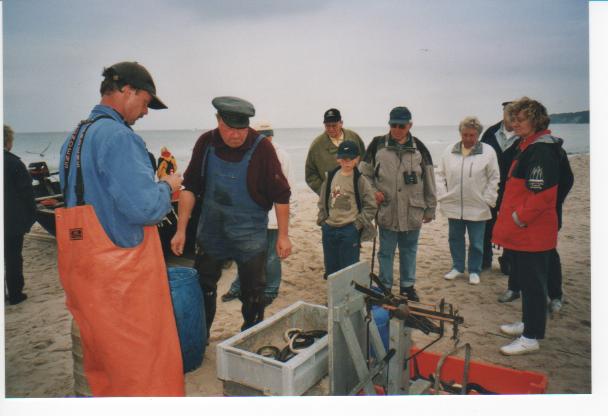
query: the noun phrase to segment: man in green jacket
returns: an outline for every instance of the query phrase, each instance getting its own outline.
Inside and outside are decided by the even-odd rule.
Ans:
[[[363,156],[365,152],[365,145],[359,135],[352,130],[344,129],[340,111],[332,107],[324,113],[324,120],[325,132],[315,138],[310,147],[308,153],[305,166],[305,175],[306,181],[309,186],[316,194],[320,193],[321,186],[325,179],[328,171],[331,171],[337,167],[337,153],[338,147],[343,141],[348,140],[356,143],[360,153]]]

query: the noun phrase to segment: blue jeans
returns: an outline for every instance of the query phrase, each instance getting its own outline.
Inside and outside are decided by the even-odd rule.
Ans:
[[[325,272],[327,276],[355,263],[359,262],[360,250],[359,243],[360,237],[359,232],[353,223],[340,227],[334,227],[324,223],[322,226],[322,239],[324,258]]]
[[[266,274],[266,287],[264,293],[269,296],[274,298],[278,296],[279,287],[280,285],[282,272],[281,267],[281,262],[276,252],[276,244],[278,236],[278,229],[267,229],[267,241]],[[240,292],[240,283],[238,271],[235,279],[232,283],[229,292],[239,294]]]
[[[465,229],[468,234],[469,238],[468,269],[469,273],[480,273],[482,268],[485,227],[486,221],[473,221],[454,219],[449,219],[449,244],[452,260],[452,268],[462,273],[465,268]]]
[[[387,288],[391,289],[393,282],[393,265],[396,247],[399,246],[400,265],[399,269],[400,273],[400,288],[412,287],[415,283],[416,267],[416,256],[420,229],[408,231],[392,231],[379,226],[380,245],[378,253],[378,258],[380,270],[379,278]]]

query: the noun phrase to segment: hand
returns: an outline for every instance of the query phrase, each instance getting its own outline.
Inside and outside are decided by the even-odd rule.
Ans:
[[[385,198],[383,193],[379,191],[377,191],[376,193],[375,191],[375,196],[376,202],[378,206],[382,204],[384,202]]]
[[[423,216],[422,222],[424,223],[428,223],[432,221],[435,218],[431,217]]]
[[[186,236],[184,231],[177,231],[171,240],[171,249],[173,253],[177,256],[181,256],[183,254],[183,250],[185,245]]]
[[[174,192],[180,189],[183,179],[180,173],[172,173],[171,174],[164,176],[161,180],[166,182],[170,185],[172,192]]]
[[[292,246],[288,236],[283,236],[279,235],[277,240],[276,247],[276,252],[280,259],[284,259],[286,258],[291,254]]]

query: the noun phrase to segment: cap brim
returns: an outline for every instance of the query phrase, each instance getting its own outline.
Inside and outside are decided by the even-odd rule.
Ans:
[[[148,108],[153,109],[167,109],[168,107],[156,96],[151,94],[152,98],[152,99],[148,105]]]
[[[395,119],[390,119],[388,124],[409,124],[411,120]]]

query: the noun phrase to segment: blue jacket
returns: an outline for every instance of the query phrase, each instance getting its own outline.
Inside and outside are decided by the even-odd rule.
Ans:
[[[100,222],[110,239],[120,247],[132,247],[138,245],[143,239],[143,226],[158,223],[171,209],[170,199],[171,191],[169,184],[162,181],[156,184],[153,170],[144,141],[123,120],[119,113],[106,105],[96,105],[88,118],[92,118],[101,115],[108,115],[112,118],[99,119],[88,129],[83,143],[82,158],[83,177],[85,190],[84,197],[86,203],[92,205]],[[65,196],[66,206],[71,207],[76,205],[75,187],[76,181],[76,144],[72,158],[67,192]],[[65,182],[63,164],[71,133],[62,147],[60,157],[60,177],[63,190]]]

